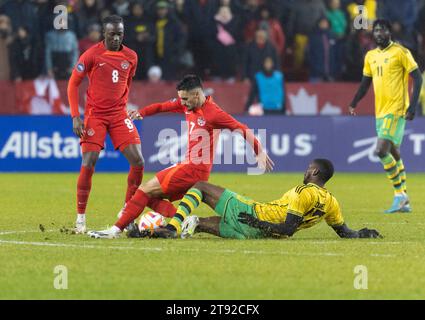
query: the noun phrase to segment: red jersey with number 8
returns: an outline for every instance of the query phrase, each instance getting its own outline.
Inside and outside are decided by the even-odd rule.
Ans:
[[[121,112],[126,108],[131,80],[135,73],[137,66],[137,54],[129,48],[123,45],[121,51],[111,51],[106,49],[103,41],[93,46],[81,55],[78,62],[73,71],[73,76],[82,79],[87,75],[89,79],[89,85],[87,91],[87,99],[85,111],[85,115],[111,115]]]

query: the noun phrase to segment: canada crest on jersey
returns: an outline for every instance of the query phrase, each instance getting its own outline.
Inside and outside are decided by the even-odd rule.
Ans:
[[[94,136],[95,132],[94,129],[91,128],[87,130],[87,135],[90,136]]]
[[[129,62],[124,60],[125,61],[122,61],[121,65],[122,69],[127,70],[129,67]]]
[[[197,122],[199,126],[204,126],[206,123],[205,119],[202,117],[198,117]]]

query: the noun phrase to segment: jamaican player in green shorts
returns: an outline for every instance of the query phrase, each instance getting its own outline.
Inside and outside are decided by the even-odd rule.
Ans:
[[[373,34],[377,47],[366,54],[361,84],[349,108],[350,115],[355,115],[355,107],[367,92],[373,79],[375,98],[376,128],[378,138],[376,152],[393,186],[394,192],[394,197],[392,205],[385,213],[404,212],[410,212],[411,208],[407,194],[405,169],[400,154],[400,146],[402,142],[406,120],[413,120],[422,84],[422,77],[417,65],[409,50],[391,40],[391,24],[386,20],[377,19],[373,25]],[[409,105],[408,82],[409,74],[414,79],[412,101]]]
[[[198,182],[188,191],[181,201],[176,212],[184,218],[182,226],[181,238],[188,238],[196,232],[205,232],[225,238],[240,239],[249,239],[273,237],[285,237],[292,236],[296,231],[314,226],[324,219],[335,231],[341,238],[374,238],[381,237],[378,231],[365,228],[358,231],[352,230],[345,224],[338,202],[324,186],[333,175],[334,170],[331,161],[324,159],[314,159],[305,172],[303,184],[297,186],[288,191],[278,200],[266,203],[258,202],[239,195],[227,189],[205,182]],[[213,209],[219,216],[200,218],[191,214],[202,201]],[[141,237],[145,236],[154,237],[163,237],[161,232],[154,230],[128,236]]]

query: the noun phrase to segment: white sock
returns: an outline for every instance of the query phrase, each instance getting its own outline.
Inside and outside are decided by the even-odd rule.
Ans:
[[[120,233],[123,231],[121,229],[114,225],[114,226],[111,227],[111,230],[116,233]]]
[[[77,223],[84,223],[86,222],[85,215],[86,214],[77,214]]]

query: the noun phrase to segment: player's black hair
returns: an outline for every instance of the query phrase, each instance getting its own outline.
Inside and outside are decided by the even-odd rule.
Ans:
[[[331,161],[327,159],[323,159],[319,158],[318,159],[314,159],[313,162],[318,165],[320,173],[319,172],[319,177],[321,178],[323,182],[327,182],[333,176],[334,172],[334,167]]]
[[[102,22],[103,27],[105,27],[107,23],[116,24],[123,23],[123,18],[117,15],[112,15],[104,18]]]
[[[202,90],[202,82],[200,78],[196,75],[192,74],[187,74],[189,75],[185,75],[181,81],[177,84],[176,88],[179,92],[180,90],[189,91],[196,88],[201,88]]]
[[[387,28],[390,32],[391,34],[392,30],[392,26],[389,20],[383,19],[378,19],[373,22],[373,31],[377,25]]]

